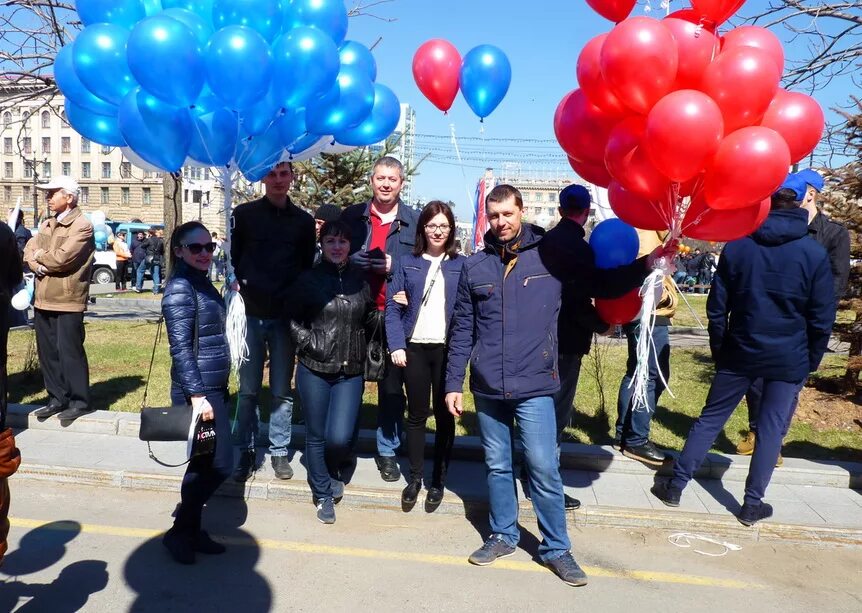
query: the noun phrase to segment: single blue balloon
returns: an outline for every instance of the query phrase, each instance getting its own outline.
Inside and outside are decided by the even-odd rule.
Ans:
[[[294,142],[292,146],[288,148],[288,152],[292,155],[298,155],[318,142],[322,137],[319,135],[309,133]]]
[[[459,77],[459,83],[461,91],[468,104],[477,116],[484,120],[499,104],[505,96],[511,83],[511,66],[507,57],[498,47],[491,45],[481,45],[472,49],[464,56]]]
[[[127,46],[128,63],[133,75],[145,91],[172,105],[189,106],[196,100],[203,86],[205,78],[202,47],[193,31],[182,22],[167,16],[157,15],[143,20],[136,25],[130,34]]]
[[[335,87],[321,99],[309,104],[306,109],[306,121],[309,132],[324,135],[333,134],[347,130],[358,125],[367,118],[373,107],[375,96],[374,84],[362,71],[354,67],[346,66],[340,70]]]
[[[294,110],[288,109],[285,114],[277,123],[283,145],[289,152],[294,152],[296,146],[304,137],[308,136],[308,131],[306,126],[304,109]]]
[[[285,10],[285,19],[283,28],[286,33],[293,27],[307,26],[316,28],[325,33],[339,46],[344,40],[348,29],[348,16],[343,0],[293,0]]]
[[[117,114],[111,115],[101,115],[78,105],[67,97],[64,102],[64,107],[67,121],[77,133],[98,144],[110,146],[125,146],[126,142],[120,131]]]
[[[54,66],[54,76],[58,86],[65,98],[71,100],[78,106],[98,114],[116,116],[117,110],[116,106],[92,94],[81,82],[74,70],[73,55],[73,45],[70,43],[61,48],[55,57]]]
[[[145,4],[140,0],[76,0],[75,7],[82,23],[86,26],[99,23],[111,23],[129,29],[146,16]]]
[[[189,152],[193,127],[189,109],[169,105],[141,89],[137,88],[125,96],[119,107],[118,117],[120,130],[127,143],[141,158],[157,167],[170,172],[176,172],[181,168]]]
[[[375,81],[377,76],[377,67],[376,62],[370,50],[359,42],[347,40],[343,43],[339,50],[339,54],[341,66],[352,66],[361,70],[367,74],[372,81]]]
[[[144,8],[145,14],[147,17],[155,15],[161,12],[163,8],[161,0],[141,0]]]
[[[96,96],[118,106],[126,94],[138,85],[128,66],[126,49],[130,31],[120,26],[107,23],[100,23],[86,27],[78,36],[73,45],[73,62],[74,70],[86,88]]]
[[[236,113],[223,107],[215,110],[197,114],[193,111],[192,118],[194,127],[188,155],[197,162],[212,166],[226,166],[233,157],[237,145],[238,131],[238,122]]]
[[[284,149],[278,127],[275,125],[261,135],[241,138],[237,146],[236,159],[237,165],[248,180],[253,182],[261,180],[281,159],[284,154]]]
[[[242,127],[243,134],[252,136],[261,134],[270,128],[270,127],[283,113],[283,107],[275,98],[272,89],[258,102],[252,106],[244,109],[239,112],[239,120]]]
[[[207,82],[212,92],[222,100],[227,107],[235,110],[251,106],[265,96],[271,84],[272,76],[272,55],[266,40],[257,32],[245,26],[228,26],[214,33],[205,53],[205,61]]]
[[[596,267],[603,269],[613,268],[629,264],[637,258],[639,247],[639,241],[637,231],[631,226],[618,219],[608,219],[595,226],[589,238],[589,243],[594,253]]]
[[[297,27],[277,39],[273,44],[273,92],[275,97],[283,106],[291,108],[302,108],[313,99],[323,95],[331,90],[337,79],[340,66],[340,62],[338,49],[332,39],[320,30],[307,27]]]
[[[214,31],[209,19],[206,20],[196,13],[184,8],[170,8],[162,11],[159,15],[163,16],[173,18],[187,26],[195,35],[201,45],[201,49],[205,49]]]
[[[213,4],[212,22],[215,30],[234,25],[246,26],[258,32],[268,41],[274,40],[282,31],[283,13],[282,0],[215,0]]]
[[[385,140],[394,130],[397,126],[400,118],[400,102],[392,90],[383,84],[375,84],[375,94],[374,103],[370,115],[359,125],[349,130],[335,134],[335,139],[339,144],[355,146],[366,146]]]
[[[191,11],[200,17],[208,27],[212,28],[213,0],[161,0],[162,7],[167,10],[177,8]]]

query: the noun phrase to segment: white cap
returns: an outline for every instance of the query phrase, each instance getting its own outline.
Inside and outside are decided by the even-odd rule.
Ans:
[[[61,189],[73,195],[77,195],[79,191],[79,186],[77,181],[72,177],[61,175],[50,180],[49,182],[35,185],[37,189],[48,190],[52,190]]]

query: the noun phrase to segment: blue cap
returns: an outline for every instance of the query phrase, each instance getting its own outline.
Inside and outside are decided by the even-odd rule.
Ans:
[[[560,207],[565,211],[582,210],[591,208],[591,196],[589,191],[585,186],[577,184],[573,184],[564,188],[559,195],[559,199]]]
[[[779,190],[788,189],[795,191],[795,200],[799,201],[803,200],[807,191],[807,185],[804,180],[800,178],[798,174],[794,173],[790,173],[779,188]]]
[[[818,192],[822,191],[824,184],[824,180],[822,176],[814,170],[810,168],[797,172],[796,176],[806,184],[812,187]]]

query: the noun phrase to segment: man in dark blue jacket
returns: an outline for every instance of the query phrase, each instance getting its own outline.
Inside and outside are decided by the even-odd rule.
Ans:
[[[829,258],[824,248],[808,235],[807,212],[799,207],[794,190],[781,188],[772,198],[772,210],[763,225],[750,236],[727,244],[719,262],[707,303],[711,349],[716,363],[716,372],[702,413],[690,431],[684,447],[673,468],[673,477],[669,483],[656,484],[651,491],[668,506],[678,506],[682,491],[699,467],[720,432],[747,390],[757,378],[763,378],[763,393],[757,425],[758,439],[751,462],[745,489],[744,503],[737,517],[747,527],[772,515],[772,507],[762,501],[779,454],[783,435],[795,409],[794,398],[810,373],[816,371],[827,346],[835,314],[835,304]]]

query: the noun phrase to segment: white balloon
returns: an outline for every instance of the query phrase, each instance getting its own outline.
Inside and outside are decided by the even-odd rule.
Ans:
[[[325,150],[328,145],[332,142],[333,138],[332,136],[324,136],[308,148],[296,154],[291,154],[285,151],[281,161],[289,161],[298,162],[307,160],[317,155]]]
[[[89,218],[91,223],[95,228],[100,225],[104,225],[106,220],[106,216],[104,212],[99,210],[95,210],[89,213]]]
[[[120,147],[121,150],[125,158],[135,166],[140,169],[151,172],[166,172],[144,160],[129,147]]]

